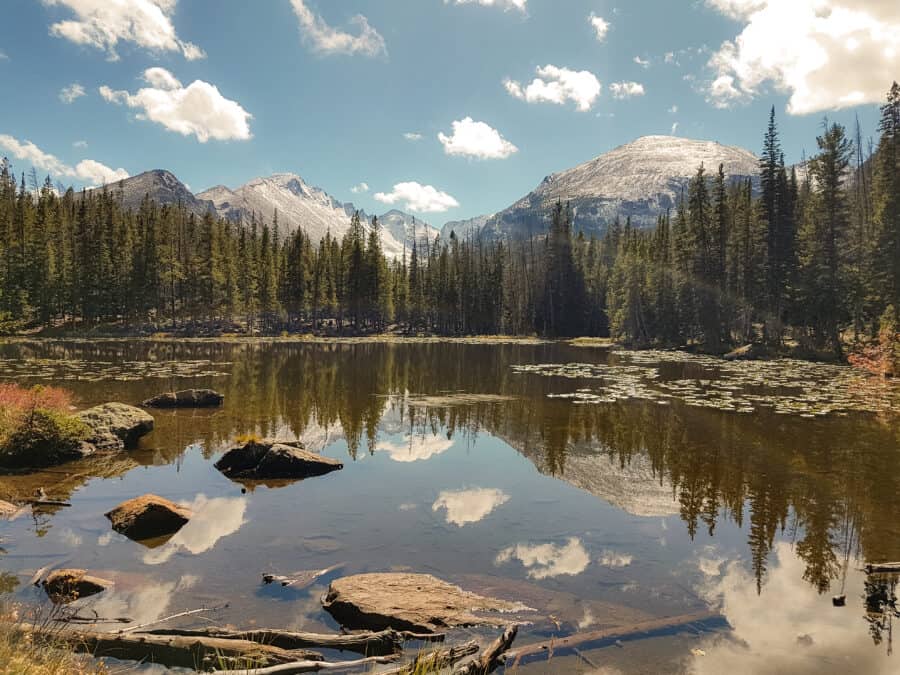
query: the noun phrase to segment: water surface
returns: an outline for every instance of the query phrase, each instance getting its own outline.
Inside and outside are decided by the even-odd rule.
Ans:
[[[610,646],[602,643],[526,666],[520,672],[847,672],[894,673],[900,668],[889,644],[891,609],[872,600],[896,580],[868,578],[860,569],[866,561],[900,560],[900,392],[839,368],[795,363],[734,365],[672,352],[628,353],[562,343],[368,342],[235,342],[49,341],[0,344],[0,379],[58,384],[72,389],[81,406],[113,400],[136,403],[163,390],[207,386],[225,393],[225,406],[215,411],[155,411],[156,430],[128,455],[64,467],[26,478],[0,477],[0,497],[23,496],[40,484],[52,495],[71,499],[72,507],[0,524],[0,569],[21,580],[15,595],[23,601],[39,597],[26,581],[42,565],[82,567],[115,580],[115,589],[83,602],[86,610],[143,623],[187,608],[229,604],[210,615],[219,624],[329,630],[337,627],[318,601],[329,580],[344,573],[399,570],[431,573],[469,589],[518,601],[538,610],[518,642],[708,610],[721,615],[686,629]],[[304,482],[240,485],[222,476],[212,464],[236,436],[249,433],[303,441],[307,447],[345,462],[344,470]],[[125,499],[149,492],[191,505],[197,515],[177,535],[153,549],[113,533],[102,514]],[[327,568],[338,563],[342,568],[302,591],[260,585],[261,573]],[[832,607],[832,595],[847,595],[846,607]]]

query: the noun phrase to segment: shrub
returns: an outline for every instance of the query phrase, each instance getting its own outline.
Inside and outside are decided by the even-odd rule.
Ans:
[[[89,434],[89,428],[76,417],[70,414],[71,394],[59,388],[38,386],[26,388],[13,384],[2,384],[0,388],[0,464],[8,466],[35,466],[55,463],[71,457],[80,444]]]
[[[848,358],[851,364],[883,377],[900,376],[900,322],[893,306],[889,306],[881,317],[879,324],[879,334],[876,341],[851,354]]]

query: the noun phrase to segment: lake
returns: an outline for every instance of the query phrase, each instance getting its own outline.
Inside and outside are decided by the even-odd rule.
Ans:
[[[114,400],[135,404],[163,390],[210,387],[226,395],[221,410],[154,411],[156,427],[133,452],[22,477],[0,475],[0,498],[22,497],[42,485],[51,496],[69,498],[73,506],[0,523],[0,569],[20,582],[13,595],[24,602],[41,597],[27,582],[36,569],[49,565],[85,568],[116,581],[114,589],[83,601],[83,611],[143,623],[190,608],[227,606],[207,614],[216,624],[334,631],[338,626],[319,604],[329,580],[349,573],[404,570],[429,573],[473,591],[521,602],[537,610],[517,637],[517,646],[556,636],[690,614],[706,615],[683,627],[603,642],[525,663],[516,672],[897,673],[900,665],[889,644],[896,578],[866,576],[863,564],[900,559],[900,387],[874,381],[843,367],[790,361],[733,363],[677,352],[625,352],[594,344],[532,341],[243,341],[24,341],[0,344],[0,381],[51,383],[71,389],[81,407]],[[307,448],[344,461],[344,470],[305,481],[241,485],[222,476],[212,464],[236,436],[249,433],[302,441]],[[196,515],[178,534],[153,549],[114,533],[103,514],[122,501],[148,492],[191,505]],[[261,573],[319,569],[343,565],[303,591],[261,584]],[[835,595],[846,595],[846,607],[832,606]],[[186,620],[177,625],[206,625],[208,620]],[[487,637],[496,630],[459,631]]]

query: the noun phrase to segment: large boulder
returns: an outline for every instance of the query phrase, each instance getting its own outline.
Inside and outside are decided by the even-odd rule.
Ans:
[[[140,541],[153,539],[174,534],[188,522],[192,515],[191,510],[156,495],[148,494],[124,502],[105,514],[110,521],[114,530],[134,540]]]
[[[152,416],[140,408],[120,403],[107,403],[79,412],[76,416],[89,427],[91,433],[85,444],[100,451],[118,451],[137,444],[138,439],[154,429],[154,420]]]
[[[56,604],[62,604],[72,602],[77,599],[91,596],[100,593],[110,586],[113,582],[97,577],[88,575],[85,569],[60,569],[52,572],[43,580],[42,585],[49,598]]]
[[[143,402],[144,407],[167,408],[193,408],[216,407],[221,405],[225,396],[211,389],[189,389],[173,392],[161,393]]]
[[[234,479],[258,480],[277,479],[300,479],[321,475],[343,468],[343,464],[337,460],[305,450],[299,443],[268,440],[252,440],[244,444],[231,448],[214,466],[228,477]]]
[[[332,582],[323,600],[323,607],[343,626],[353,629],[385,630],[389,628],[419,632],[433,632],[452,627],[479,625],[502,625],[509,622],[509,617],[484,615],[479,612],[510,612],[524,609],[522,605],[471,593],[428,574],[398,573],[369,573],[338,578]]]

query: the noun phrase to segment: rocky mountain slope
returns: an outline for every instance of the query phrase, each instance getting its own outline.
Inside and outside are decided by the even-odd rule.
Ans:
[[[695,140],[669,136],[646,136],[624,145],[576,167],[546,177],[536,189],[517,202],[488,220],[482,231],[491,236],[527,236],[546,231],[549,223],[548,207],[558,199],[571,204],[577,230],[600,233],[618,216],[623,220],[629,216],[635,226],[653,226],[659,214],[675,208],[682,190],[702,163],[710,175],[717,171],[720,163],[731,180],[758,176],[758,158],[747,149],[722,145],[716,142]]]
[[[161,204],[173,204],[182,203],[186,205],[188,209],[199,216],[209,211],[216,212],[212,203],[205,199],[197,198],[175,175],[168,171],[158,169],[145,172],[111,184],[106,189],[117,192],[121,191],[123,205],[126,209],[137,210],[145,196],[149,194],[151,198]]]

